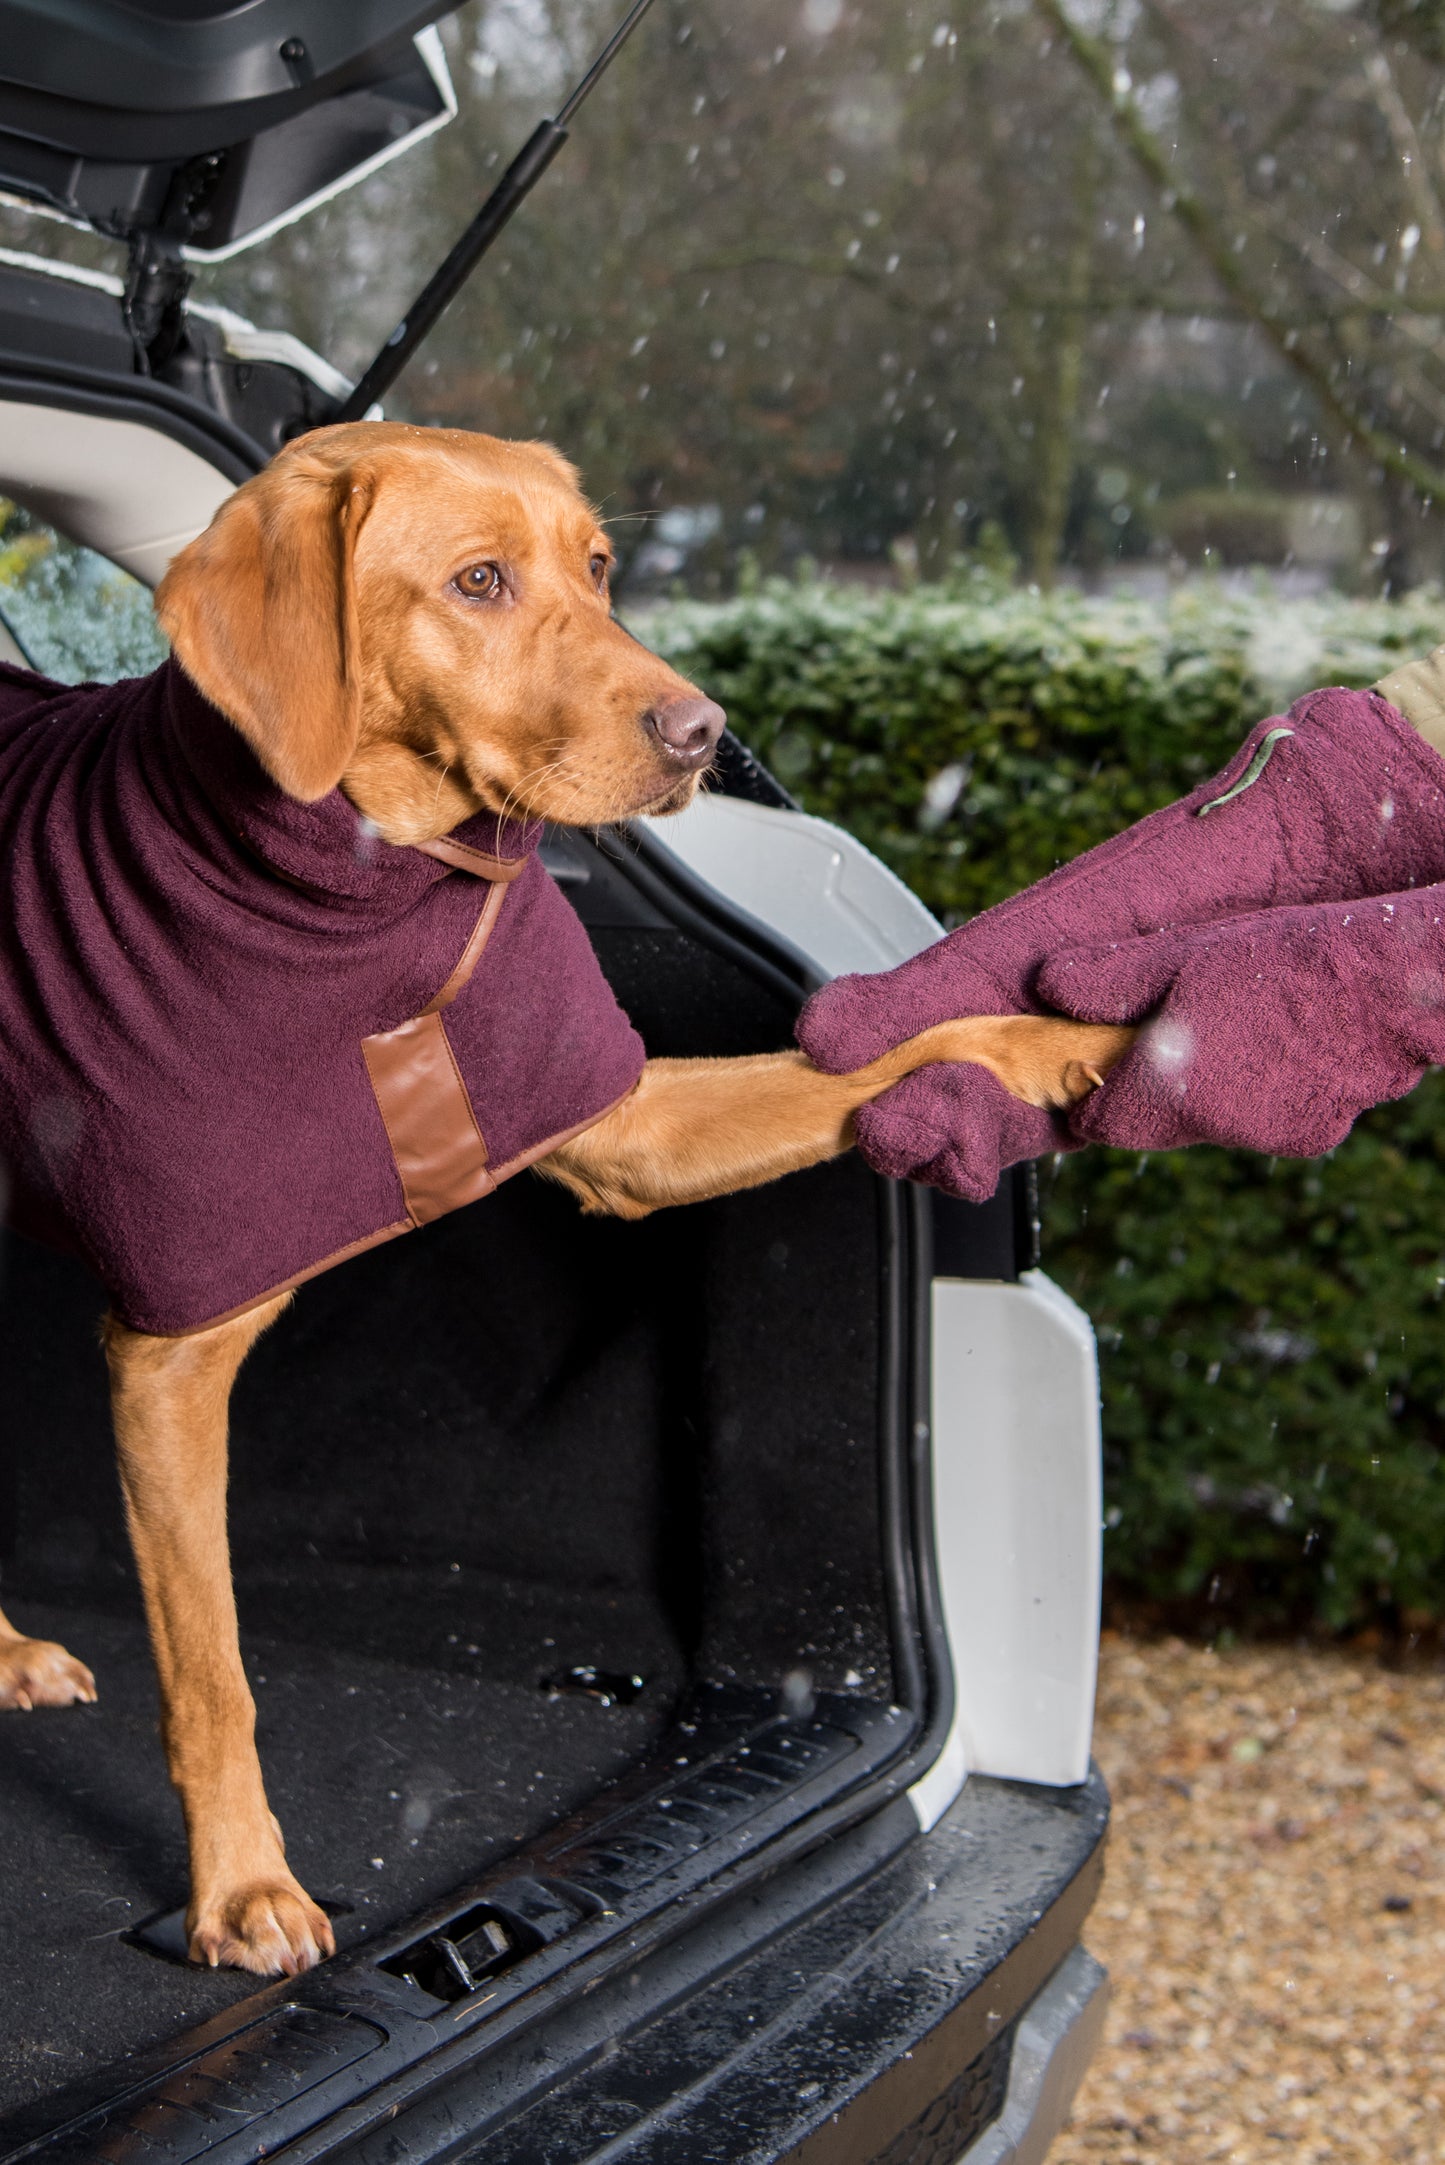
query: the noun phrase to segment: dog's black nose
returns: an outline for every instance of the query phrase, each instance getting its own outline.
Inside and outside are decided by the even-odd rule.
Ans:
[[[697,695],[681,695],[662,702],[649,710],[644,717],[644,724],[656,737],[666,753],[681,764],[699,768],[711,758],[726,724],[726,712],[713,702]]]

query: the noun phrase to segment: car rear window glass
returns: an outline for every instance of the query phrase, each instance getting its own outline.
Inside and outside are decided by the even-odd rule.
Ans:
[[[70,540],[21,507],[0,497],[0,621],[24,661],[42,673],[65,682],[112,681],[149,672],[165,658],[167,645],[154,621],[150,592],[144,585],[103,556]]]

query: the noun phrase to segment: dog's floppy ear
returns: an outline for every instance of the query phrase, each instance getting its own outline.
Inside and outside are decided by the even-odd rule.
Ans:
[[[188,677],[243,733],[262,764],[284,792],[313,802],[337,786],[355,750],[361,723],[361,668],[353,567],[357,535],[375,496],[375,477],[367,467],[338,466],[298,445],[224,502],[209,527],[174,559],[156,592],[156,615]]]

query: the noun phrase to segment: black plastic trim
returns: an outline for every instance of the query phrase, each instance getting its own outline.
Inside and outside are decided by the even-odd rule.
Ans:
[[[885,1231],[882,1295],[884,1303],[880,1389],[879,1477],[896,1694],[903,1705],[919,1710],[925,1735],[936,1732],[941,1746],[949,1718],[938,1719],[942,1704],[951,1712],[952,1684],[946,1641],[926,1641],[920,1614],[920,1582],[931,1575],[932,1546],[922,1547],[918,1514],[925,1501],[917,1476],[917,1443],[927,1432],[929,1227],[915,1192],[893,1183],[879,1182]]]
[[[406,1926],[346,1953],[302,1979],[265,1986],[204,2027],[7,2116],[0,2131],[2,2165],[29,2159],[145,2161],[145,2165],[187,2165],[194,2156],[259,2159],[346,2107],[363,2123],[374,2117],[371,2091],[383,2088],[387,2111],[477,2055],[488,2056],[639,1959],[691,1931],[716,1902],[757,1886],[840,1830],[872,1816],[868,1801],[840,1817],[837,1785],[897,1758],[888,1732],[915,1733],[900,1711],[839,1695],[821,1697],[811,1719],[790,1723],[764,1693],[713,1690],[701,1694],[694,1720],[665,1740],[659,1756],[595,1799],[591,1807]],[[726,1796],[716,1826],[661,1860],[642,1858],[641,1901],[630,1903],[608,1861],[611,1848],[657,1831],[659,1793],[683,1804],[754,1752],[772,1762],[772,1788],[739,1823]],[[454,2000],[415,1976],[426,1946],[487,1911],[518,1926],[525,1941],[514,1964]],[[293,2069],[283,2099],[244,2042],[263,2024],[280,2024],[271,2043]],[[336,2018],[354,2019],[382,2033],[366,2043],[366,2081],[357,2072],[359,2050],[335,2068]],[[819,1780],[832,1801],[800,1820],[793,1792]],[[892,1821],[887,1853],[918,1830],[907,1806]],[[805,1756],[797,1780],[789,1780],[781,1746],[796,1734]],[[570,1911],[563,1929],[537,1929],[541,1906]],[[312,2069],[304,2043],[317,2016],[326,2020]],[[217,2128],[245,2129],[245,2140],[217,2141]],[[692,1751],[692,1767],[678,1769],[679,1744]],[[166,1918],[160,1936],[174,1939],[176,1919]]]
[[[977,1205],[936,1190],[929,1190],[935,1275],[949,1279],[1016,1280],[1021,1268],[1028,1267],[1028,1249],[1021,1249],[1020,1228],[1021,1219],[1020,1194],[1032,1167],[1018,1167],[1004,1173],[993,1197]]]
[[[677,926],[738,965],[785,998],[798,1003],[826,980],[811,959],[782,935],[736,905],[726,902],[710,885],[696,876],[661,840],[639,825],[599,830],[595,846],[649,900],[662,909]]]
[[[879,1464],[897,1696],[921,1719],[921,1730],[908,1755],[917,1779],[943,1750],[954,1708],[952,1668],[938,1585],[932,1509],[930,1285],[934,1267],[930,1192],[915,1185],[879,1180],[884,1217],[883,1360]],[[692,874],[658,837],[634,827],[599,833],[594,844],[612,866],[678,926],[746,969],[781,995],[797,1001],[823,980],[809,957]]]
[[[533,2165],[536,2158],[635,2159],[638,2165],[720,2165],[739,2156],[832,2165],[880,2160],[1010,2029],[1074,1947],[1100,1882],[1109,1800],[1096,1772],[1076,1789],[1060,1793],[975,1777],[933,1831],[919,1836],[901,1799],[768,1881],[710,1907],[705,1928],[636,1947],[633,1965],[526,2030],[498,2039],[493,2053],[440,2053],[428,2080],[388,2087],[284,2150],[292,2165],[420,2165],[445,2158],[459,2165]]]
[[[724,796],[751,802],[770,808],[800,811],[802,807],[747,745],[729,729],[725,729],[719,742],[709,786]]]
[[[438,0],[355,0],[343,11],[326,0],[255,0],[248,9],[225,3],[145,13],[111,0],[69,0],[43,8],[4,1],[0,13],[5,39],[0,85],[26,132],[88,156],[161,158],[239,142],[294,113],[329,99],[381,52],[448,11]]]
[[[1019,1270],[1039,1268],[1042,1255],[1042,1224],[1037,1161],[1028,1161],[1014,1169],[1013,1196],[1015,1215],[1015,1246]]]
[[[228,479],[238,484],[250,478],[268,462],[266,449],[204,405],[149,377],[120,378],[63,361],[36,363],[32,358],[0,351],[0,400],[32,403],[149,426],[188,448]]]
[[[912,1184],[879,1180],[885,1227],[882,1410],[879,1460],[896,1685],[900,1699],[919,1713],[923,1727],[910,1756],[921,1774],[943,1749],[954,1709],[952,1668],[938,1585],[932,1509],[931,1412],[931,1279],[935,1268],[930,1192]],[[698,879],[659,839],[635,827],[602,832],[595,842],[601,854],[655,906],[665,909],[674,922],[794,1001],[824,981],[810,957]]]
[[[880,1471],[895,1668],[900,1698],[922,1714],[923,1729],[910,1754],[918,1778],[943,1750],[954,1709],[952,1666],[938,1583],[932,1504],[931,1371],[931,1279],[935,1270],[933,1192],[911,1184],[880,1181],[885,1216],[885,1370],[880,1393],[887,1433],[880,1437]],[[664,909],[675,922],[785,995],[797,1000],[825,981],[814,963],[790,942],[717,894],[647,830],[636,827],[600,833],[596,847],[654,906]]]

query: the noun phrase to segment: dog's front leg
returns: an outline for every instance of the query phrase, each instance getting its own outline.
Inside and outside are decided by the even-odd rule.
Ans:
[[[268,1974],[296,1974],[335,1950],[330,1925],[286,1866],[280,1831],[268,1807],[254,1740],[255,1709],[240,1657],[226,1524],[228,1410],[231,1387],[244,1356],[261,1332],[286,1304],[287,1296],[232,1322],[181,1339],[144,1336],[108,1319],[105,1336],[121,1482],[160,1684],[163,1732],[171,1778],[181,1797],[189,1845],[192,1890],[186,1923],[192,1960]]]
[[[1064,1018],[1021,1016],[962,1018],[933,1026],[852,1074],[824,1074],[796,1050],[740,1058],[650,1059],[635,1090],[597,1123],[537,1163],[535,1170],[569,1187],[589,1211],[637,1219],[661,1207],[722,1196],[828,1160],[851,1147],[855,1112],[916,1069],[936,1062],[981,1063],[1021,1102],[1063,1109],[1085,1096],[1123,1055],[1137,1033],[1125,1026],[1083,1024]]]

